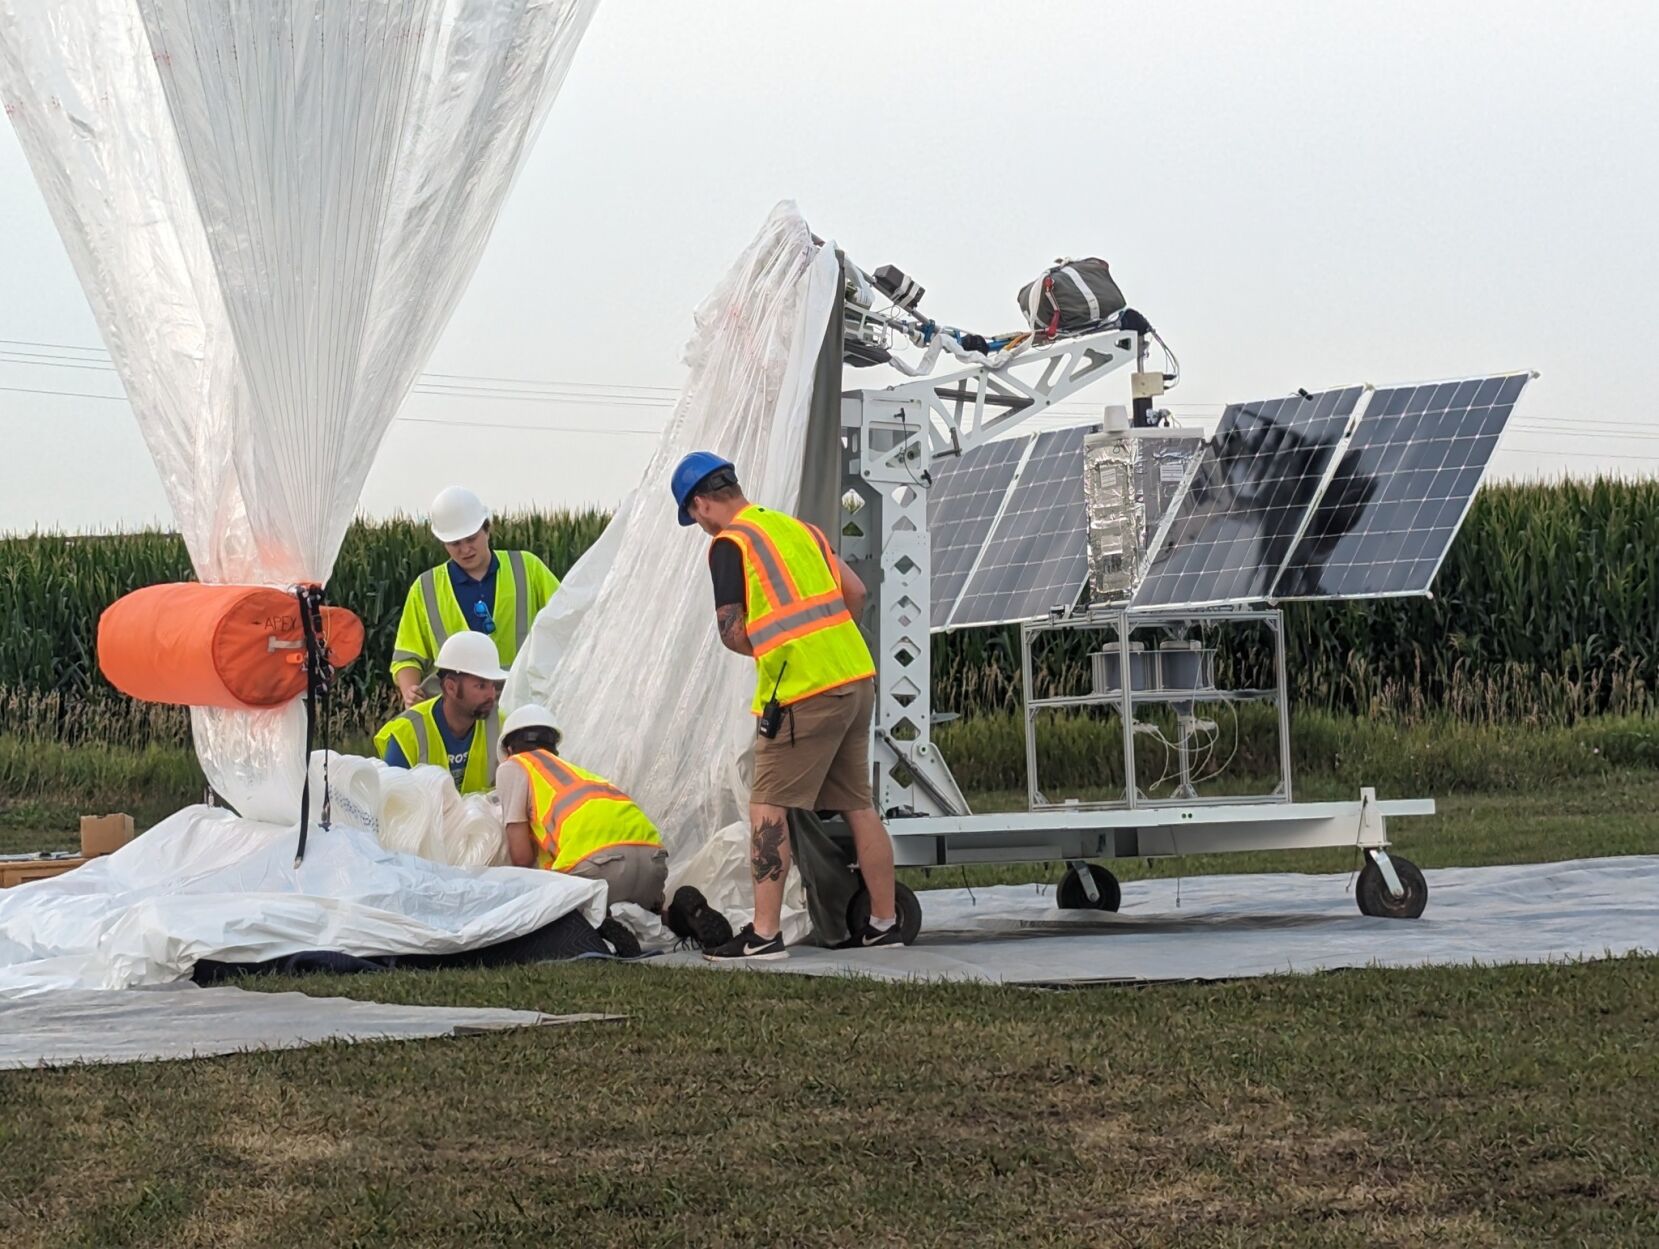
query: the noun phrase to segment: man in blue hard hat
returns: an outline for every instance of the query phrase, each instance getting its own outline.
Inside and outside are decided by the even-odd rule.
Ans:
[[[842,813],[853,835],[859,868],[870,897],[870,921],[851,941],[866,948],[903,944],[896,920],[893,848],[874,806],[867,747],[875,694],[875,665],[856,623],[867,599],[867,589],[816,528],[791,516],[751,504],[741,490],[733,463],[711,452],[693,452],[676,467],[670,483],[682,526],[698,525],[711,536],[709,556],[719,634],[725,647],[756,662],[757,684],[751,708],[758,720],[754,775],[751,793],[751,870],[755,893],[755,920],[727,944],[705,954],[712,960],[769,960],[787,957],[780,930],[783,890],[790,859],[787,819],[790,808]]]

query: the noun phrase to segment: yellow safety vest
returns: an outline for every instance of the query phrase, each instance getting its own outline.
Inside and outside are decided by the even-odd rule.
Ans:
[[[404,668],[415,667],[425,676],[430,674],[443,641],[470,628],[458,601],[446,563],[422,574],[409,589],[399,624],[391,665],[393,677]],[[497,625],[491,636],[503,667],[510,667],[529,635],[531,623],[559,586],[558,579],[535,554],[517,550],[496,553],[499,559],[491,616]]]
[[[595,774],[564,761],[548,750],[534,750],[510,756],[507,762],[521,766],[529,778],[533,836],[537,845],[537,867],[564,873],[597,853],[614,847],[632,845],[661,847],[661,835],[645,814],[627,795]]]
[[[385,759],[389,742],[396,740],[411,765],[428,764],[448,769],[449,765],[445,741],[435,714],[437,697],[416,705],[391,720],[375,736],[375,746],[379,757]],[[497,765],[497,747],[500,731],[499,710],[475,726],[469,746],[467,765],[459,789],[462,794],[488,792],[492,787]]]
[[[735,542],[742,554],[746,580],[747,632],[757,663],[757,684],[752,709],[758,715],[773,696],[784,706],[876,675],[873,659],[843,597],[840,564],[821,531],[791,516],[750,505],[713,539]]]

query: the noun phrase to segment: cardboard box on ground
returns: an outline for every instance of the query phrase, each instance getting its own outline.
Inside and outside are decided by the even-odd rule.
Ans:
[[[80,825],[82,857],[88,859],[110,854],[126,845],[134,836],[134,821],[132,816],[125,814],[112,814],[103,816],[82,816]]]

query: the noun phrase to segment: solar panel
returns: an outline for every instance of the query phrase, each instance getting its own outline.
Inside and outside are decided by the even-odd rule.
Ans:
[[[1042,617],[1055,605],[1075,605],[1087,577],[1086,515],[1083,491],[1083,439],[1092,430],[1076,426],[1037,435],[1000,519],[996,523],[950,621],[952,627],[1000,624]]]
[[[1294,549],[1273,593],[1275,599],[1354,598],[1426,593],[1460,527],[1505,426],[1530,376],[1523,373],[1381,389],[1372,395],[1311,520]]]
[[[988,443],[962,456],[936,462],[927,502],[931,559],[931,615],[934,629],[947,626],[954,607],[1014,479],[1015,471],[1031,440],[1009,439]]]
[[[1201,606],[1258,601],[1267,598],[1297,536],[1317,500],[1322,482],[1364,390],[1356,387],[1229,406],[1199,459],[1188,489],[1177,504],[1132,602],[1134,607]]]

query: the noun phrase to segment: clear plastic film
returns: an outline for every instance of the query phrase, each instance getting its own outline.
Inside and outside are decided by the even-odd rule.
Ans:
[[[539,617],[513,669],[503,702],[508,710],[535,700],[553,710],[564,736],[563,753],[621,786],[658,823],[672,852],[684,856],[728,824],[746,819],[747,761],[754,739],[754,662],[724,650],[716,637],[705,534],[679,526],[669,484],[674,465],[690,450],[713,450],[732,460],[749,499],[783,511],[797,506],[816,359],[841,280],[833,245],[818,246],[793,204],[783,203],[696,313],[696,331],[685,356],[689,370],[680,404],[642,479],[593,548],[577,563]]]
[[[1085,440],[1084,492],[1087,517],[1090,581],[1092,593],[1104,601],[1119,601],[1132,596],[1139,583],[1145,557],[1160,521],[1173,503],[1203,442],[1200,432],[1171,426],[1146,429],[1127,429],[1089,435]]]
[[[75,0],[0,0],[0,100],[15,126],[118,369],[199,577],[208,582],[285,586],[327,580],[384,432],[451,315],[484,247],[501,204],[563,78],[598,0]],[[297,815],[304,721],[291,707],[263,714],[199,709],[193,716],[198,752],[212,784],[246,815],[271,821]]]
[[[1143,506],[1135,488],[1135,445],[1129,431],[1089,435],[1085,440],[1084,490],[1087,520],[1090,584],[1094,595],[1111,601],[1125,597],[1133,590],[1135,568],[1139,558],[1139,537],[1144,527]]]

